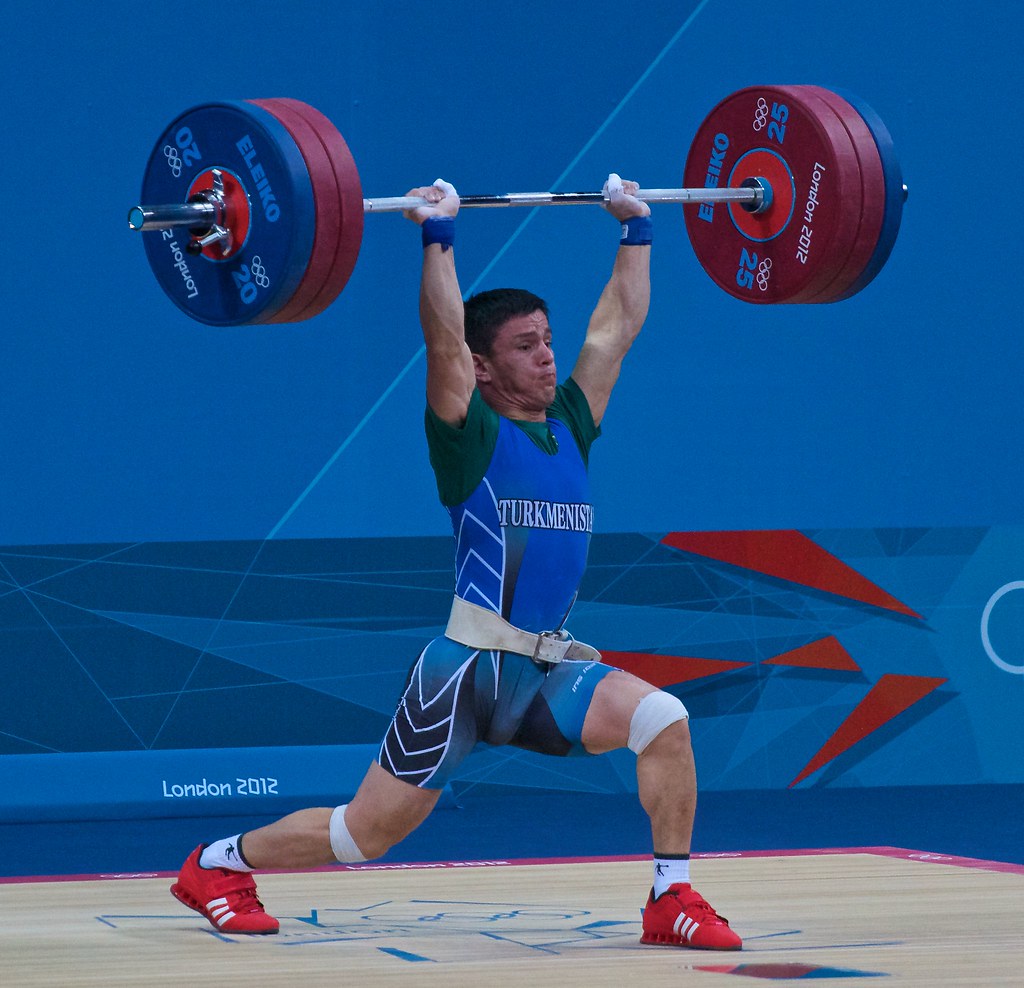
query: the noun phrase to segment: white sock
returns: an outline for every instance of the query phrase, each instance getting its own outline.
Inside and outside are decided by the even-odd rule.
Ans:
[[[689,883],[690,879],[689,870],[689,855],[673,855],[665,856],[654,854],[654,873],[653,892],[656,899],[672,885],[682,883]]]
[[[201,854],[199,862],[202,868],[219,868],[242,872],[250,872],[254,869],[243,859],[239,845],[242,835],[237,835],[231,838],[223,839],[207,845]]]

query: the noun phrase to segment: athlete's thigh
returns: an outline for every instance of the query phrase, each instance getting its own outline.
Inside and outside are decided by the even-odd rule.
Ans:
[[[386,845],[391,846],[403,839],[425,820],[438,800],[441,790],[417,785],[400,779],[377,763],[372,764],[345,812],[345,821],[350,833],[369,841],[369,836],[385,835]]]
[[[423,651],[412,668],[394,717],[382,742],[377,761],[382,768],[399,780],[418,787],[441,789],[451,774],[475,745],[479,737],[478,718],[481,712],[476,677],[480,653],[443,637],[432,641]]]
[[[643,697],[656,691],[656,687],[623,670],[613,669],[597,684],[583,724],[582,741],[587,752],[596,754],[625,747],[629,739],[630,723],[638,705]]]
[[[563,756],[588,754],[582,740],[584,722],[595,691],[603,680],[612,673],[613,669],[599,662],[565,661],[546,668],[535,695],[521,718],[515,735],[509,742],[516,746],[548,754]]]

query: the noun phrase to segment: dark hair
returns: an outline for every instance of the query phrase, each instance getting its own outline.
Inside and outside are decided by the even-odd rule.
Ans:
[[[485,356],[489,354],[496,334],[503,324],[511,318],[539,311],[548,316],[547,304],[543,299],[525,290],[501,288],[478,293],[469,298],[465,303],[464,336],[471,352]]]

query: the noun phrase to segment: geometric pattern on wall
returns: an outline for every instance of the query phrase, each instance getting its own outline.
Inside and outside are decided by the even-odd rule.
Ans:
[[[377,744],[385,729],[412,659],[447,620],[453,570],[450,538],[416,538],[31,546],[0,548],[0,652],[6,687],[0,694],[0,754],[267,746]],[[807,785],[894,785],[979,780],[979,760],[968,742],[937,764],[934,754],[951,731],[970,739],[969,682],[948,662],[930,625],[974,555],[988,530],[965,528],[813,531],[790,533],[595,534],[588,569],[569,625],[575,636],[600,648],[609,660],[680,696],[689,710],[703,789],[752,789]],[[533,786],[613,791],[636,788],[628,751],[600,759],[552,759],[512,749],[484,749],[471,756],[458,775],[456,786]]]
[[[312,541],[17,547],[0,552],[0,621],[7,687],[0,695],[0,752],[123,750],[364,743],[383,734],[408,665],[450,594],[441,543],[410,548],[390,541]]]

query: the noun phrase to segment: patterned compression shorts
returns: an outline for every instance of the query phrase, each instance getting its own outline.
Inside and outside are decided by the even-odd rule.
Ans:
[[[378,763],[395,777],[424,788],[440,789],[478,742],[512,746],[554,755],[587,755],[581,741],[582,726],[597,684],[614,668],[598,662],[565,661],[552,665],[539,665],[527,657],[511,653],[476,650],[441,636],[427,645],[411,669],[405,690],[379,751]]]

